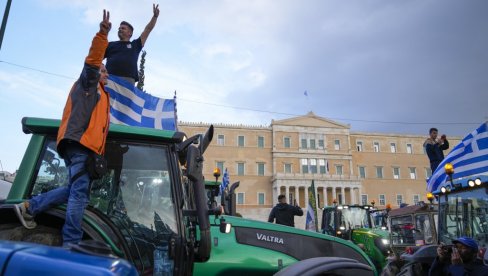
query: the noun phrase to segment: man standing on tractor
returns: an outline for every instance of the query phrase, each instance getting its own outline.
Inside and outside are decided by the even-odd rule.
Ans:
[[[294,216],[303,216],[303,211],[300,207],[296,205],[296,200],[294,206],[290,205],[286,203],[286,195],[278,195],[278,203],[272,210],[267,221],[273,223],[276,218],[276,224],[280,224],[289,226],[294,227]]]
[[[445,134],[441,136],[441,138],[437,140],[438,132],[438,128],[431,128],[429,131],[430,138],[429,136],[424,143],[425,150],[428,156],[430,163],[432,174],[444,158],[443,150],[449,149],[449,143],[447,139]]]

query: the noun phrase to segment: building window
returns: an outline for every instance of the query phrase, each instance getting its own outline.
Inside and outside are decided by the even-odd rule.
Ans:
[[[308,165],[308,160],[306,159],[301,159],[302,173],[305,174],[309,172]]]
[[[316,143],[315,139],[310,139],[310,149],[316,149],[316,146],[315,141]]]
[[[364,205],[368,205],[368,196],[369,195],[363,194],[361,196],[361,204]]]
[[[224,162],[220,161],[217,161],[215,165],[216,167],[220,169],[222,176],[224,172]]]
[[[411,168],[413,167],[409,168],[410,172],[410,179],[416,179],[416,168]]]
[[[265,163],[257,163],[257,175],[260,176],[264,176],[265,174]]]
[[[245,143],[245,141],[244,136],[238,136],[238,147],[244,147]]]
[[[283,140],[284,148],[290,148],[291,146],[291,142],[290,137],[284,137]]]
[[[395,179],[399,179],[400,177],[400,168],[398,167],[394,167],[393,170],[393,178]]]
[[[336,150],[340,150],[340,140],[336,139],[335,141],[334,139],[334,149]]]
[[[245,164],[243,162],[239,162],[238,164],[237,162],[237,175],[242,176],[244,175],[245,171]]]
[[[323,139],[319,139],[318,142],[318,148],[320,149],[324,149],[325,147],[324,140]]]
[[[399,207],[403,202],[403,196],[401,194],[397,194],[396,197],[396,202]]]
[[[327,161],[323,159],[319,159],[319,166],[320,174],[324,174],[328,173],[328,168]]]
[[[258,136],[258,148],[264,148],[264,137],[262,136]]]
[[[374,152],[380,152],[380,146],[379,142],[373,142],[373,148]]]
[[[292,173],[292,164],[288,163],[285,163],[284,166],[284,172],[287,173]]]
[[[357,141],[356,143],[358,153],[359,152],[363,151],[363,145],[362,141]]]
[[[420,199],[420,197],[417,193],[416,195],[413,195],[413,202],[415,205],[419,203]]]
[[[307,149],[307,139],[301,139],[301,148],[303,149]]]
[[[406,148],[408,154],[413,154],[413,148],[412,144],[408,144],[407,143]]]
[[[365,168],[364,166],[359,166],[358,169],[359,173],[359,177],[363,179],[367,178],[366,177]]]
[[[335,165],[336,170],[336,174],[338,175],[342,175],[343,173],[343,166],[341,165]]]
[[[396,143],[390,143],[390,147],[391,153],[396,153]]]
[[[379,197],[379,205],[381,206],[385,206],[386,204],[385,196],[384,194],[380,194]]]
[[[237,204],[241,204],[240,205],[244,204],[244,193],[240,192],[238,193],[237,194]]]
[[[425,172],[426,178],[430,178],[432,176],[432,172],[431,168],[425,168]]]
[[[376,174],[377,178],[383,178],[383,168],[384,167],[378,166],[376,168]]]
[[[263,193],[258,193],[258,205],[264,205],[265,203],[265,194]]]
[[[317,163],[316,159],[310,159],[310,171],[312,174],[316,174],[317,172]]]
[[[221,134],[219,136],[218,134],[217,141],[217,145],[222,146],[226,145],[225,144],[225,136]]]

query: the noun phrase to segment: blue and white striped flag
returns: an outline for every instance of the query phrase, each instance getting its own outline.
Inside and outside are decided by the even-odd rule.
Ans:
[[[151,95],[140,90],[121,78],[114,76],[109,76],[108,83],[105,87],[106,91],[110,93],[110,103],[111,107],[110,114],[110,120],[112,123],[151,128],[169,130],[177,130],[176,113],[176,98],[172,99],[162,99]]]
[[[317,212],[316,199],[314,181],[313,179],[310,187],[308,187],[308,201],[307,205],[306,222],[305,229],[309,231],[316,232],[318,231],[317,216]]]
[[[455,179],[488,172],[488,122],[485,122],[478,128],[465,137],[446,157],[439,165],[428,181],[427,186],[427,191],[431,192],[435,191],[448,180],[448,177],[444,170],[444,166],[447,162],[453,164],[454,168],[454,174],[451,176]]]
[[[220,187],[220,194],[223,194],[223,192],[228,186],[230,182],[229,175],[226,167],[223,175],[222,182],[222,183]]]

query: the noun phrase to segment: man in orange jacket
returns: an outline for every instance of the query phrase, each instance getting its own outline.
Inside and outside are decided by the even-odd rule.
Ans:
[[[79,78],[72,87],[65,106],[57,138],[57,151],[63,159],[68,170],[69,182],[67,186],[63,186],[39,195],[25,202],[15,205],[15,210],[19,219],[26,228],[31,229],[36,228],[35,215],[59,204],[67,203],[66,212],[66,220],[62,230],[63,240],[63,247],[80,242],[83,234],[82,227],[82,219],[84,211],[88,203],[89,187],[91,180],[87,168],[86,162],[90,155],[96,154],[100,155],[104,154],[106,139],[109,127],[109,94],[105,91],[104,86],[107,82],[108,74],[102,62],[108,44],[107,35],[111,28],[110,14],[104,10],[99,32],[94,36],[88,55],[85,60],[85,64]]]

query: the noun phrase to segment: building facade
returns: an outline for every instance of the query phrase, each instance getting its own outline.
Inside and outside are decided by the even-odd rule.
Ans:
[[[230,183],[240,182],[237,192],[237,211],[246,218],[266,221],[271,209],[277,202],[278,195],[283,194],[287,196],[288,203],[296,203],[305,210],[308,202],[308,189],[314,181],[317,205],[320,209],[335,202],[346,204],[370,204],[372,200],[378,208],[384,208],[389,203],[394,209],[403,203],[413,204],[425,200],[426,190],[426,179],[431,175],[429,162],[424,150],[423,144],[427,136],[355,132],[351,131],[350,126],[320,117],[311,112],[306,115],[282,120],[273,120],[270,126],[251,126],[220,124],[214,126],[214,137],[205,155],[204,172],[206,179],[213,179],[213,169],[218,166],[223,173],[226,168],[230,177]],[[189,136],[205,132],[210,124],[188,123],[180,123],[178,128]],[[296,227],[305,228],[305,216],[295,218]],[[460,139],[450,140],[451,145],[455,145]],[[319,221],[322,213],[318,213]]]

